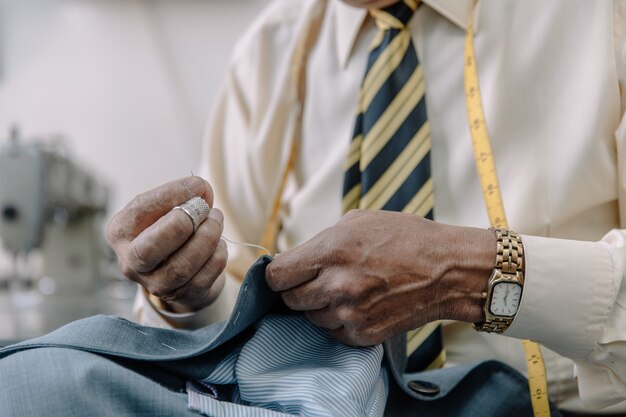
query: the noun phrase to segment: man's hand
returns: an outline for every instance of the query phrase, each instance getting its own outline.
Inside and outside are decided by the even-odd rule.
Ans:
[[[337,339],[352,345],[370,345],[379,343],[392,336],[439,319],[449,319],[473,322],[482,320],[482,294],[494,265],[496,240],[492,232],[487,230],[449,226],[407,214],[383,211],[351,211],[335,226],[324,231],[308,242],[275,258],[265,271],[268,284],[274,291],[282,291],[282,298],[290,309],[304,311],[313,323],[328,330]]]
[[[215,300],[223,288],[224,279],[220,277],[226,265],[227,255],[226,244],[221,239],[223,227],[223,215],[218,209],[211,209],[209,216],[193,233],[193,223],[183,211],[171,209],[196,196],[202,197],[211,207],[213,203],[213,193],[209,183],[198,177],[188,177],[170,182],[136,197],[122,210],[114,216],[108,227],[107,237],[118,258],[122,271],[126,277],[140,284],[151,294],[157,297],[173,312],[192,312],[207,306]]]

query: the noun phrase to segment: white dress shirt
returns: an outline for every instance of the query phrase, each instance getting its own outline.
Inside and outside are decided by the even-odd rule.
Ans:
[[[626,101],[622,87],[626,76],[625,5],[619,1],[549,0],[481,0],[473,12],[477,64],[486,116],[505,207],[511,229],[522,233],[526,251],[526,280],[519,312],[505,336],[480,333],[463,323],[448,323],[443,330],[449,365],[485,358],[499,359],[526,374],[525,359],[519,338],[528,338],[542,343],[552,401],[565,410],[577,411],[614,405],[605,411],[626,411],[626,285],[622,286],[626,262],[626,123],[623,118]],[[237,45],[222,92],[212,115],[206,141],[204,174],[216,191],[215,206],[223,210],[226,219],[225,236],[238,241],[259,243],[289,153],[298,107],[290,66],[294,47],[318,0],[276,0],[258,19]],[[358,98],[370,42],[378,30],[364,10],[351,7],[337,0],[329,0],[317,41],[309,59],[301,144],[296,165],[282,198],[279,251],[287,251],[340,220],[344,162],[351,137]],[[425,76],[427,103],[432,139],[431,159],[435,193],[435,220],[443,223],[486,228],[489,224],[473,157],[467,122],[463,83],[464,40],[466,23],[472,10],[472,0],[426,0],[409,24]],[[255,250],[229,244],[228,284],[217,304],[191,317],[182,318],[184,326],[196,326],[225,317],[237,291],[237,282],[257,257]],[[166,320],[140,295],[135,308],[141,321],[155,325],[181,324],[172,315]]]

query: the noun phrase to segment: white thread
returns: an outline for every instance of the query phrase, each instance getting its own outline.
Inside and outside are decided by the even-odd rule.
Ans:
[[[142,334],[147,336],[148,334],[140,330],[136,329],[136,331]]]
[[[256,248],[262,250],[268,254],[266,255],[271,255],[270,251],[266,248],[262,246],[250,243],[243,243],[234,241],[222,235],[222,239],[227,242],[233,244],[248,247]]]
[[[220,237],[226,242],[236,245],[254,248],[262,250],[268,255],[271,256],[271,255],[270,251],[266,248],[262,246],[250,243],[243,243],[234,241],[224,236]],[[192,170],[191,172],[191,176],[195,177],[196,176]],[[194,233],[196,229],[194,226]],[[174,207],[177,208],[179,207]]]
[[[173,347],[163,343],[159,343],[162,345],[166,347],[175,351],[178,350]]]

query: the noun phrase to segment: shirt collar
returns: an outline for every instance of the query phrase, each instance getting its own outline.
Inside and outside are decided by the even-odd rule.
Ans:
[[[367,12],[365,9],[353,7],[339,0],[334,0],[335,9],[336,37],[336,46],[338,57],[341,67],[345,67],[359,32],[367,16]],[[473,0],[422,0],[424,3],[462,29],[465,30],[469,16],[472,10],[472,4]]]

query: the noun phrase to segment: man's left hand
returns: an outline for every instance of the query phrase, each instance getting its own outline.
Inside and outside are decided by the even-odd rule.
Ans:
[[[363,346],[377,344],[392,336],[436,320],[448,319],[472,322],[483,320],[482,295],[494,263],[496,248],[495,236],[489,230],[451,226],[427,220],[417,216],[395,212],[357,210],[347,214],[334,226],[322,232],[306,243],[276,257],[267,268],[266,277],[269,286],[275,291],[281,291],[284,302],[293,310],[304,311],[313,323],[328,330],[333,336],[347,344]]]

